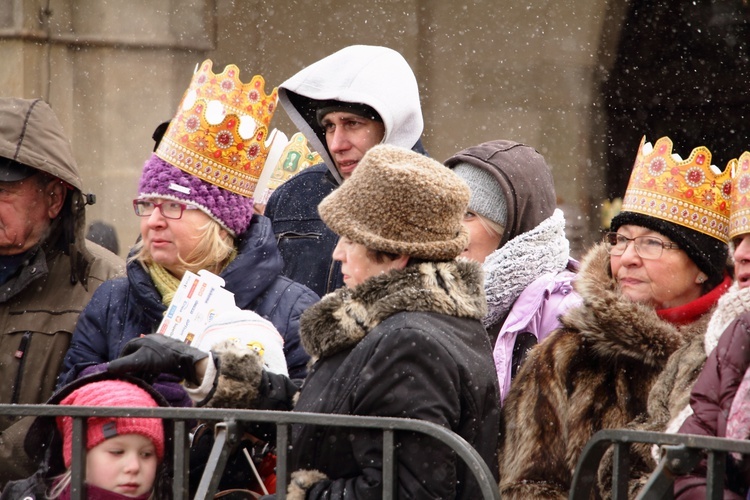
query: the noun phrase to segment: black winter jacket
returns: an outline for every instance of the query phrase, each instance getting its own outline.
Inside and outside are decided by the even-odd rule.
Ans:
[[[343,288],[326,296],[302,316],[301,337],[306,350],[313,356],[313,365],[299,395],[294,411],[355,415],[412,418],[428,421],[454,431],[475,447],[496,476],[499,420],[498,386],[487,335],[479,320],[486,311],[480,271],[477,263],[461,260],[441,263],[425,263],[373,277],[353,289]],[[382,498],[382,444],[380,431],[294,426],[292,438],[292,460],[297,484],[312,484],[306,494],[299,489],[287,498],[340,499]],[[397,436],[398,498],[450,498],[473,499],[481,496],[473,476],[453,452],[430,438],[406,432]],[[240,370],[243,361],[234,353],[220,354],[221,376],[211,404],[226,407],[255,407],[274,397],[280,410],[287,404],[281,396],[291,395],[290,386],[269,375]]]

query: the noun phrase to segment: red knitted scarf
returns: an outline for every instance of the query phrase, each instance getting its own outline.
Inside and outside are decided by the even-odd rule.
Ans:
[[[720,298],[728,289],[732,284],[732,278],[726,275],[723,281],[708,293],[689,303],[684,305],[666,309],[657,310],[656,312],[659,317],[664,320],[679,326],[688,324],[694,322],[701,316],[710,311]]]

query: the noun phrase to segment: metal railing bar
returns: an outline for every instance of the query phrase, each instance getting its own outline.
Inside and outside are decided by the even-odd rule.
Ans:
[[[708,464],[709,474],[714,470],[721,475],[722,491],[726,452],[738,452],[742,454],[750,454],[750,441],[705,436],[682,434],[669,434],[657,432],[616,429],[607,429],[598,432],[588,441],[581,453],[575,471],[569,494],[569,499],[589,498],[595,482],[591,471],[597,471],[602,457],[610,446],[619,443],[626,447],[633,443],[655,444],[665,446],[671,445],[674,449],[667,452],[661,460],[637,498],[670,498],[675,474],[671,469],[687,467],[690,471],[705,450],[709,450],[709,462],[713,453],[717,456]],[[613,474],[613,483],[616,475],[624,473],[616,470]],[[613,484],[613,493],[618,488]],[[716,498],[723,498],[720,493]],[[720,471],[715,467],[722,467]]]
[[[630,463],[628,446],[622,443],[614,443],[613,467],[613,471],[617,471],[617,474],[613,473],[612,478],[613,483],[612,486],[613,500],[627,500],[628,496],[628,483]]]
[[[208,499],[213,498],[218,488],[219,483],[230,454],[232,448],[239,440],[239,432],[237,423],[233,420],[224,422],[220,422],[215,425],[214,434],[214,442],[208,458],[205,470],[195,494],[195,499]]]
[[[713,500],[722,500],[724,496],[723,492],[724,488],[724,478],[726,470],[726,452],[716,452],[709,449],[707,464],[707,497]]]
[[[85,448],[87,440],[87,422],[85,418],[77,417],[72,419],[72,429],[71,480],[71,500],[80,500],[84,498],[83,493],[83,486],[85,478]]]
[[[189,437],[185,421],[178,420],[173,422],[174,428],[173,451],[173,460],[174,468],[172,480],[173,480],[172,490],[173,500],[187,500],[188,492],[189,488],[188,483],[189,457],[184,451],[188,444]]]
[[[187,421],[191,420],[264,422],[275,424],[277,429],[277,482],[283,490],[288,482],[289,448],[289,425],[296,424],[351,428],[362,428],[379,429],[383,431],[407,431],[425,434],[449,446],[463,461],[474,476],[485,498],[499,500],[499,492],[494,478],[489,468],[477,451],[460,436],[442,426],[421,420],[385,417],[358,416],[279,411],[204,408],[149,408],[93,407],[46,405],[0,405],[0,415],[17,416],[49,416],[68,415],[74,417],[116,417],[161,418],[175,421]],[[277,491],[277,498],[282,500],[286,498],[285,491],[281,491]],[[175,463],[175,467],[181,466]]]
[[[585,446],[579,458],[574,474],[569,492],[569,499],[580,498],[588,498],[597,479],[598,467],[602,457],[611,444],[611,440],[597,439],[593,439],[598,436],[598,432]]]
[[[662,459],[658,464],[654,472],[650,477],[646,484],[637,495],[636,500],[646,500],[668,498],[667,493],[672,491],[673,479],[669,470],[666,466],[666,460]]]
[[[284,425],[277,425],[277,433],[276,450],[277,454],[276,477],[277,483],[282,485],[281,492],[277,486],[277,500],[286,500],[286,490],[285,485],[289,484],[289,462],[290,458],[288,453],[290,445],[290,426],[286,424]]]
[[[392,500],[395,496],[396,483],[395,450],[395,438],[393,430],[384,430],[382,440],[383,440],[382,463],[383,495],[383,500]]]

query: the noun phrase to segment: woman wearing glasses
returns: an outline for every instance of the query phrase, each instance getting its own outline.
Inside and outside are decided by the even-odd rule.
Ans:
[[[73,335],[70,349],[66,355],[60,385],[73,380],[87,367],[110,361],[118,356],[127,341],[142,334],[155,333],[186,271],[196,272],[204,269],[222,277],[227,290],[233,293],[237,307],[254,311],[271,322],[284,339],[284,350],[290,378],[304,379],[308,357],[300,343],[298,333],[300,314],[319,298],[306,287],[281,276],[283,262],[268,218],[253,213],[253,197],[234,188],[238,185],[219,182],[232,174],[231,148],[219,149],[225,145],[199,136],[202,142],[186,140],[183,156],[172,156],[173,144],[184,136],[192,138],[189,121],[197,116],[191,113],[179,114],[171,122],[159,146],[145,164],[138,188],[138,196],[133,202],[135,214],[140,219],[140,238],[128,257],[127,277],[105,283],[83,312]],[[184,156],[195,162],[211,157],[217,176],[202,176],[185,170]],[[188,402],[184,390],[175,390],[172,403]],[[242,138],[232,136],[226,143],[238,143]],[[228,133],[225,125],[216,136]],[[245,143],[244,151],[257,146]],[[224,168],[225,174],[219,175],[218,168]],[[224,121],[233,120],[230,114]],[[204,149],[192,148],[198,144]]]
[[[561,319],[562,327],[531,351],[514,382],[504,406],[500,465],[501,475],[500,486],[502,498],[566,498],[580,452],[591,436],[600,429],[623,427],[646,411],[650,389],[680,348],[703,336],[712,308],[731,283],[726,266],[731,175],[710,165],[711,155],[705,147],[696,148],[686,161],[672,154],[672,143],[666,136],[652,145],[641,143],[620,214],[613,219],[611,229],[604,242],[591,249],[585,257],[574,285],[584,301],[581,306],[569,310]]]
[[[126,277],[105,283],[102,291],[95,295],[81,315],[65,358],[62,384],[71,381],[84,369],[116,358],[127,341],[141,334],[155,333],[184,273],[205,269],[222,277],[228,290],[233,293],[237,307],[254,311],[270,320],[285,339],[284,350],[291,378],[304,378],[308,357],[300,345],[298,334],[299,318],[303,310],[319,299],[311,290],[280,275],[282,263],[268,218],[252,214],[252,205],[245,206],[245,198],[186,173],[153,154],[144,167],[139,187],[139,196],[133,203],[135,213],[140,219],[140,239],[129,254]],[[188,397],[181,391],[176,392],[181,397]]]

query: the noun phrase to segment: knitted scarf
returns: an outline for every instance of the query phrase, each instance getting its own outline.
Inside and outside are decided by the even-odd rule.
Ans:
[[[732,283],[732,278],[726,275],[723,281],[709,292],[692,301],[687,304],[670,308],[657,310],[656,313],[661,319],[668,321],[676,325],[686,325],[695,322],[698,318],[711,310],[730,287]]]
[[[177,278],[159,264],[152,263],[148,266],[148,270],[155,287],[162,297],[162,301],[168,308],[178,288],[181,280]]]
[[[172,301],[181,281],[173,275],[166,269],[160,265],[155,263],[150,263],[147,267],[150,276],[157,290],[161,294],[163,304],[168,307]],[[234,250],[230,256],[221,268],[219,272],[223,272],[226,268],[237,256],[237,252]]]
[[[565,235],[565,222],[562,210],[556,209],[553,214],[533,229],[517,236],[488,256],[483,265],[485,289],[488,306],[488,313],[482,320],[485,327],[489,327],[507,315],[516,300],[528,285],[544,274],[562,272],[569,262],[569,243]]]
[[[710,319],[704,341],[706,355],[709,355],[717,345],[722,333],[724,332],[731,322],[750,308],[750,288],[739,288],[738,283],[734,283],[718,301],[717,306]]]

